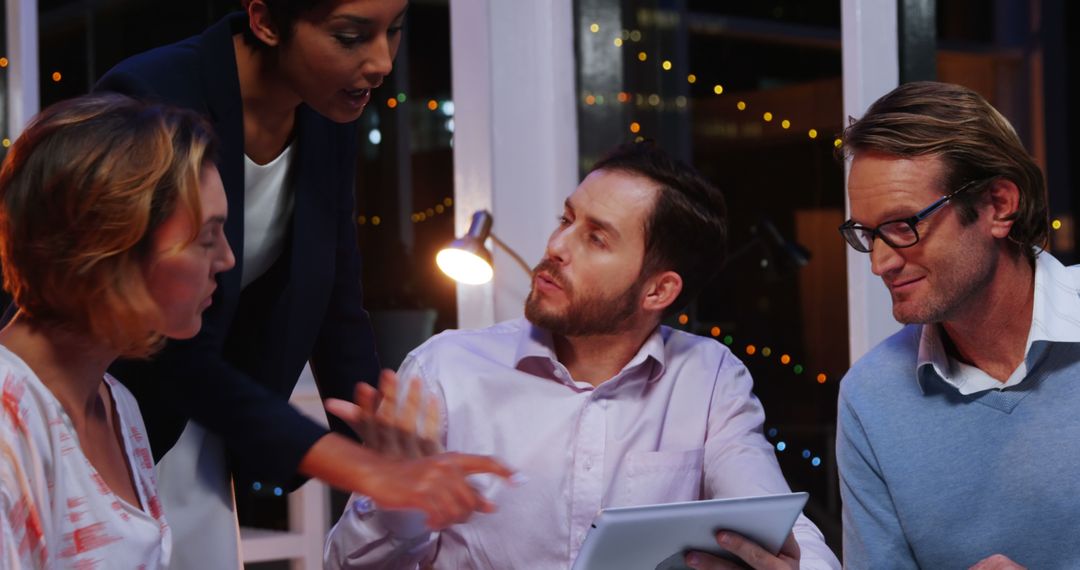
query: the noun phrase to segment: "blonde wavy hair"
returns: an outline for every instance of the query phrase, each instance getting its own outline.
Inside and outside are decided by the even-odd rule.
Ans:
[[[11,147],[0,171],[0,255],[4,288],[11,293],[19,310],[39,325],[59,327],[102,339],[124,357],[148,357],[160,347],[164,339],[156,332],[163,318],[144,281],[143,266],[151,252],[152,234],[176,208],[182,208],[192,220],[200,221],[199,179],[203,166],[211,160],[215,146],[213,132],[203,119],[189,111],[140,102],[119,94],[96,94],[63,101],[40,112]],[[189,239],[196,239],[197,223]]]

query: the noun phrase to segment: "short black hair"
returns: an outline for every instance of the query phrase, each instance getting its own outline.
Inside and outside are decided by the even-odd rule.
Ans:
[[[726,202],[722,193],[692,167],[672,157],[653,142],[647,141],[621,144],[593,165],[589,173],[600,170],[620,171],[649,178],[659,186],[659,192],[652,211],[645,221],[645,253],[641,274],[646,275],[669,270],[678,273],[683,281],[683,289],[679,296],[665,312],[665,316],[669,316],[685,307],[715,275],[724,262],[727,250],[728,227]]]

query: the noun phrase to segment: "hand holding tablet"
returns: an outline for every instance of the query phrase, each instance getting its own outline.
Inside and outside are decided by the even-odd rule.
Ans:
[[[597,517],[574,565],[574,570],[641,569],[673,570],[686,568],[685,555],[692,550],[730,559],[733,557],[716,542],[717,531],[724,530],[738,533],[774,555],[780,551],[808,497],[807,493],[786,494],[604,509]]]

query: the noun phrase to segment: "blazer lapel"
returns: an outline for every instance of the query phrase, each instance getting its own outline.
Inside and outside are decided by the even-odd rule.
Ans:
[[[316,331],[310,329],[319,325],[332,288],[337,246],[337,224],[335,202],[337,191],[335,174],[327,166],[341,164],[336,160],[328,160],[326,155],[338,151],[329,144],[333,136],[324,121],[304,104],[297,108],[294,164],[290,179],[294,196],[294,207],[290,245],[289,290],[290,305],[289,318],[286,328],[289,332],[290,348],[294,348],[294,339],[315,338]],[[295,347],[307,351],[311,347]],[[304,298],[303,304],[296,301]]]
[[[223,291],[225,305],[230,308],[235,307],[239,297],[244,254],[244,145],[243,112],[238,73],[232,37],[246,21],[246,14],[238,13],[225,18],[204,32],[200,52],[203,88],[210,119],[219,139],[219,144],[216,162],[227,196],[229,215],[225,225],[225,233],[236,259],[235,268],[219,276]]]

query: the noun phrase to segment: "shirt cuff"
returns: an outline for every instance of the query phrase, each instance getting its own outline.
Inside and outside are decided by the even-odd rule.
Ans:
[[[365,496],[357,496],[352,505],[352,512],[363,521],[370,521],[381,527],[387,532],[396,538],[406,540],[429,535],[433,532],[426,524],[426,516],[423,512],[414,510],[380,510],[370,498]]]

